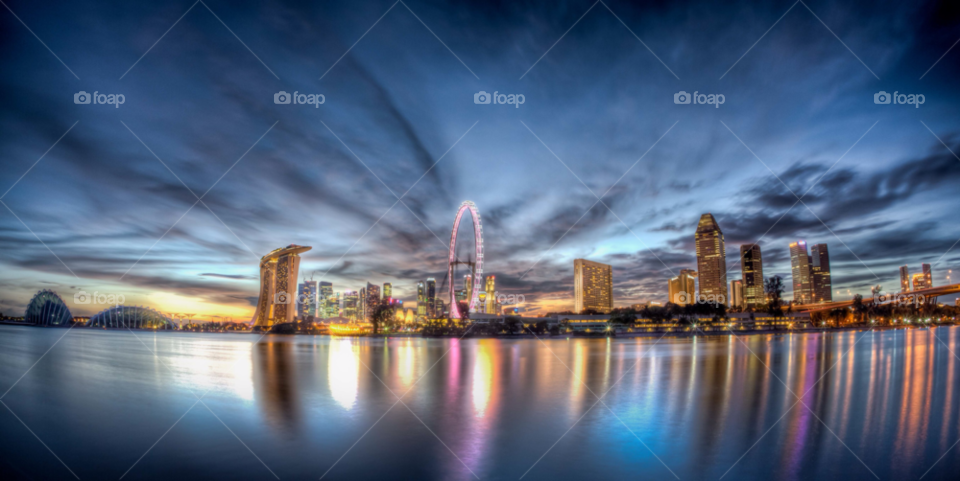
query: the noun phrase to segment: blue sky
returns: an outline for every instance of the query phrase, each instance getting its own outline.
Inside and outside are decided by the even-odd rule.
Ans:
[[[960,25],[957,7],[942,3],[852,2],[691,3],[671,2],[458,2],[268,3],[207,1],[153,3],[6,2],[14,13],[0,11],[3,68],[0,110],[0,175],[6,208],[0,209],[1,313],[18,315],[36,290],[51,287],[69,301],[78,290],[123,293],[129,304],[242,318],[253,313],[258,256],[289,243],[314,246],[303,258],[301,273],[332,282],[336,291],[391,281],[398,296],[412,303],[418,278],[445,276],[446,245],[456,209],[464,199],[476,202],[483,217],[486,273],[497,275],[501,293],[524,294],[531,310],[572,307],[572,260],[581,257],[613,264],[617,305],[666,298],[666,279],[682,268],[694,268],[693,236],[700,214],[712,211],[726,235],[730,275],[736,279],[738,245],[760,240],[767,274],[789,275],[788,243],[797,239],[830,245],[834,285],[845,293],[898,285],[898,265],[932,263],[937,285],[960,260],[956,208],[960,190],[957,94]],[[274,104],[274,92],[323,93],[320,107]],[[123,93],[124,105],[75,105],[74,92]],[[724,105],[676,105],[673,94],[682,91],[725,95]],[[924,105],[876,105],[873,95],[880,91],[925,95]],[[482,91],[524,95],[524,105],[476,105],[473,94]],[[74,306],[78,315],[96,312],[92,306]]]

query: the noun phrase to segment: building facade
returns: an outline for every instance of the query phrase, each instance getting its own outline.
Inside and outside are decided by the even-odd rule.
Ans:
[[[700,296],[710,301],[726,304],[728,299],[724,236],[716,220],[711,213],[701,215],[695,236],[696,251],[698,264],[699,292]]]
[[[390,283],[384,283],[383,285],[382,296],[384,299],[391,298],[393,297],[392,292],[392,284]]]
[[[732,280],[730,289],[731,299],[730,306],[736,308],[744,308],[744,295],[743,284],[742,280]]]
[[[765,293],[761,251],[760,246],[756,244],[741,245],[740,250],[743,292],[743,303],[745,308],[752,308],[766,303],[766,297]]]
[[[613,307],[612,280],[612,266],[583,259],[575,259],[574,266],[575,312],[580,313],[586,310],[590,309],[603,313],[609,313]],[[493,292],[487,292],[487,298],[493,297]]]
[[[907,292],[911,290],[911,286],[908,265],[900,266],[900,292]]]
[[[368,282],[366,288],[365,307],[364,318],[367,322],[371,322],[373,316],[381,302],[380,286],[372,284]]]
[[[815,303],[821,303],[832,302],[832,282],[828,249],[826,244],[816,244],[811,247],[811,261],[812,301]]]
[[[793,290],[793,300],[795,304],[807,304],[812,303],[813,295],[811,272],[810,257],[808,253],[807,246],[804,241],[798,241],[790,244],[791,271]]]
[[[925,283],[927,287],[933,287],[932,274],[932,269],[930,264],[921,264],[921,270],[923,275],[925,279]]]
[[[437,318],[442,316],[442,308],[438,314],[437,309],[436,284],[435,278],[428,278],[426,281],[426,298],[427,308],[426,306],[427,315],[431,318]]]
[[[317,316],[318,298],[318,285],[316,281],[305,281],[298,286],[297,307],[297,315],[302,319],[308,316]]]
[[[295,298],[300,259],[299,254],[310,250],[311,247],[291,244],[286,247],[277,249],[262,257],[259,266],[261,283],[257,307],[252,320],[255,332],[268,330],[277,324],[294,322],[296,313]]]
[[[486,277],[485,284],[485,290],[487,294],[485,299],[484,308],[484,312],[488,314],[495,314],[496,312],[495,278],[495,276],[491,275]]]
[[[418,281],[417,286],[417,313],[418,317],[423,318],[427,317],[427,311],[426,290],[425,281]]]
[[[346,290],[343,294],[343,316],[348,319],[356,321],[358,317],[359,294],[355,291]]]
[[[679,273],[679,275],[674,277],[669,280],[668,289],[668,302],[680,305],[685,305],[692,304],[696,295],[696,282],[697,272],[690,269],[682,269]]]
[[[913,274],[912,278],[913,284],[913,290],[925,289],[933,286],[927,285],[927,278],[922,272]]]

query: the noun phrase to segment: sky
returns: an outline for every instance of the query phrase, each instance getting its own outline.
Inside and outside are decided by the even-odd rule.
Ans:
[[[945,284],[960,260],[957,206],[960,199],[959,49],[960,7],[950,2],[634,2],[616,0],[565,2],[227,2],[220,0],[152,2],[37,2],[5,0],[0,13],[0,192],[0,313],[19,316],[38,289],[58,291],[76,315],[91,315],[107,306],[73,302],[78,291],[123,295],[127,304],[196,315],[205,320],[250,319],[257,298],[259,257],[288,243],[313,246],[302,258],[300,277],[333,283],[335,292],[391,281],[396,296],[414,306],[418,279],[446,277],[449,236],[457,209],[467,199],[477,204],[483,224],[484,274],[496,274],[498,294],[524,296],[526,313],[573,308],[573,259],[584,258],[613,265],[615,305],[667,300],[667,280],[684,268],[695,268],[694,234],[700,215],[712,212],[725,235],[729,277],[740,278],[739,245],[757,242],[762,248],[765,275],[790,277],[789,242],[828,243],[836,299],[880,285],[895,292],[901,265],[933,264],[934,285]],[[276,104],[275,93],[322,94],[323,104]],[[123,96],[123,104],[76,104],[74,95],[81,92]],[[679,92],[723,96],[723,104],[675,104]],[[875,104],[879,92],[923,96],[923,104]],[[474,103],[479,92],[524,96],[521,104]],[[458,252],[467,255],[471,226],[463,223]]]

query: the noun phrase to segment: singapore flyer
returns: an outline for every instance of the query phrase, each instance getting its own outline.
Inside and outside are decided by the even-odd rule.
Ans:
[[[449,246],[448,265],[449,295],[451,300],[449,313],[451,318],[458,319],[462,317],[459,306],[456,301],[454,275],[455,266],[459,264],[472,264],[474,268],[472,274],[473,280],[468,310],[473,311],[477,309],[479,302],[479,292],[483,288],[482,281],[483,245],[481,219],[476,205],[471,201],[464,201],[459,208],[454,222]],[[469,212],[473,222],[475,241],[475,263],[460,261],[456,255],[457,234],[460,223],[465,212]],[[486,295],[493,295],[492,292]]]

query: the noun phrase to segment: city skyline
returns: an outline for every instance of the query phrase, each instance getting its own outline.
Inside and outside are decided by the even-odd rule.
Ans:
[[[665,281],[696,262],[690,231],[703,212],[712,212],[731,246],[758,242],[764,249],[765,275],[789,276],[786,240],[805,238],[830,243],[834,291],[868,292],[871,285],[896,286],[899,265],[929,263],[937,285],[960,259],[950,215],[959,187],[953,80],[960,69],[947,58],[919,80],[951,45],[938,11],[929,5],[899,5],[896,16],[864,13],[860,3],[815,10],[851,44],[869,71],[814,20],[791,12],[766,40],[738,61],[738,57],[784,12],[777,6],[699,4],[693,9],[714,20],[705,26],[676,5],[654,13],[629,4],[610,6],[631,30],[643,32],[662,64],[608,11],[591,12],[538,64],[536,59],[588,9],[522,5],[502,16],[489,17],[479,5],[464,5],[462,17],[433,6],[412,7],[457,56],[453,56],[408,11],[393,11],[337,63],[387,6],[316,5],[272,11],[274,23],[239,21],[253,12],[238,5],[223,19],[257,54],[256,58],[205,13],[187,15],[147,56],[130,68],[183,12],[174,7],[133,6],[118,12],[89,12],[68,3],[53,3],[48,14],[16,7],[21,17],[77,76],[71,74],[9,14],[2,17],[12,42],[2,59],[21,75],[4,77],[3,156],[2,263],[0,312],[21,312],[37,290],[122,292],[130,303],[165,310],[242,318],[252,315],[258,292],[256,260],[271,248],[292,243],[315,246],[302,260],[301,271],[317,281],[358,289],[367,282],[392,283],[398,299],[415,301],[417,280],[442,277],[450,210],[470,198],[484,211],[489,272],[497,272],[499,291],[523,294],[534,312],[570,309],[570,261],[584,257],[613,265],[615,302],[665,300]],[[681,90],[723,93],[727,100],[720,108],[674,104],[673,95]],[[74,104],[71,96],[81,91],[123,93],[127,102],[116,108]],[[283,90],[322,93],[327,101],[320,107],[274,104],[272,94]],[[477,105],[472,99],[480,90],[525,94],[523,106]],[[880,90],[926,94],[921,108],[873,103]],[[75,17],[119,26],[95,33],[57,20]],[[728,261],[727,282],[741,277],[739,265]],[[302,28],[299,18],[316,18],[316,30]],[[898,27],[894,18],[911,18],[914,29]],[[740,32],[726,26],[757,17]],[[559,29],[530,36],[544,22]],[[717,49],[717,38],[743,49]],[[192,194],[210,190],[200,205]],[[78,315],[97,311],[76,305]]]

